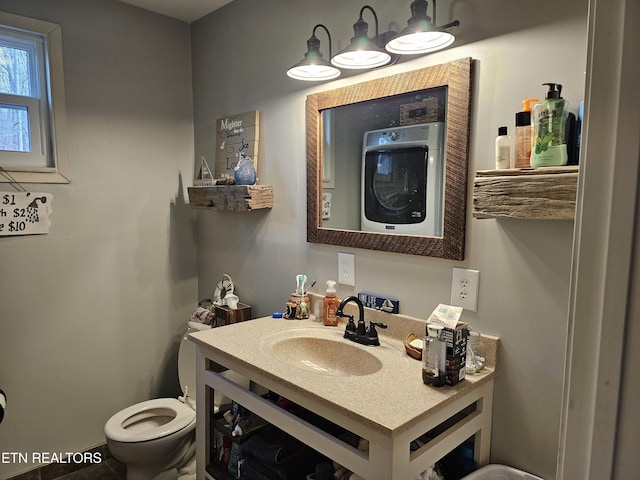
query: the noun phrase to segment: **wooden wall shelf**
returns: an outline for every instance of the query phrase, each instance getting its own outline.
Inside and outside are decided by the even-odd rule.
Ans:
[[[570,220],[575,218],[575,212],[578,175],[578,165],[567,167],[550,167],[530,169],[484,170],[477,171],[474,181],[473,196],[473,217],[478,219],[497,218],[535,219],[552,220]]]
[[[190,204],[192,209],[240,212],[274,207],[273,206],[273,190],[271,185],[217,185],[215,186],[204,186],[188,187]]]

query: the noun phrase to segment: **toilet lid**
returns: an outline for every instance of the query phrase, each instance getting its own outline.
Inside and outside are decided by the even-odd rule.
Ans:
[[[195,422],[196,414],[193,409],[176,399],[170,398],[160,398],[138,403],[122,410],[112,416],[107,422],[104,429],[106,437],[113,440],[126,443],[141,442],[157,439],[173,434],[185,428]]]

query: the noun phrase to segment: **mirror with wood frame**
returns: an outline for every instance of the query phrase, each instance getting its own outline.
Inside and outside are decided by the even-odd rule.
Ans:
[[[470,57],[454,61],[310,95],[306,102],[307,192],[307,238],[308,242],[460,260],[464,258],[469,131],[473,62]],[[396,141],[420,131],[429,133],[429,141],[405,142]],[[409,154],[416,155],[425,166],[421,169],[407,171],[409,166],[418,165]],[[431,170],[433,161],[441,165],[441,170]],[[435,132],[442,138],[436,150]],[[370,208],[367,194],[373,199]]]

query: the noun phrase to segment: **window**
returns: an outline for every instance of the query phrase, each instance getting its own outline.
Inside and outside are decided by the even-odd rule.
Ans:
[[[52,166],[45,151],[48,143],[48,104],[44,57],[44,36],[28,33],[16,32],[4,27],[0,27],[0,148],[2,152],[0,163],[4,167],[21,167],[26,166],[47,167]]]
[[[66,113],[62,72],[61,30],[59,25],[0,12],[0,167],[11,172],[11,176],[20,182],[47,183],[67,183],[66,128]],[[4,176],[0,176],[0,182],[9,181]]]

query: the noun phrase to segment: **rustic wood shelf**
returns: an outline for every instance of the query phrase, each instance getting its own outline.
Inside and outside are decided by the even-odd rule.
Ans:
[[[567,167],[550,167],[531,169],[483,170],[476,171],[473,192],[473,217],[478,219],[497,218],[535,219],[554,220],[569,220],[575,218],[576,197],[578,177],[578,165]]]
[[[241,212],[273,207],[273,190],[271,185],[217,185],[213,186],[200,186],[188,187],[189,197],[191,208],[194,209]]]

